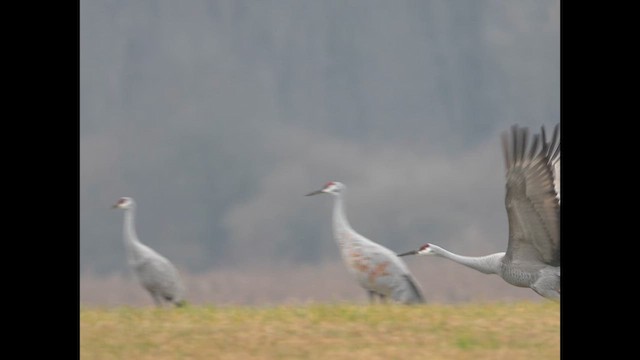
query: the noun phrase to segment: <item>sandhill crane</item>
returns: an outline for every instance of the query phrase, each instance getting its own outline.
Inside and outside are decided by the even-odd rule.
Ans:
[[[541,296],[556,301],[560,301],[560,219],[559,184],[553,182],[559,173],[560,142],[558,138],[559,125],[556,125],[551,143],[547,143],[544,127],[541,128],[541,150],[538,151],[539,134],[535,134],[530,150],[526,154],[528,132],[526,128],[520,128],[514,125],[512,129],[512,141],[509,145],[508,132],[503,132],[502,137],[503,152],[506,166],[506,194],[505,203],[508,217],[509,231],[507,251],[479,257],[461,256],[429,243],[416,250],[397,255],[435,255],[440,256],[487,274],[498,274],[508,283],[520,287],[529,287]]]
[[[124,241],[127,253],[128,263],[134,273],[141,284],[150,294],[156,306],[162,307],[164,301],[172,303],[177,306],[181,306],[185,304],[183,297],[184,288],[180,278],[176,269],[168,260],[149,247],[141,243],[136,235],[135,226],[135,217],[136,203],[131,197],[122,197],[112,208],[125,209],[124,220]]]
[[[368,291],[370,303],[373,303],[375,296],[379,296],[381,301],[386,301],[387,297],[404,304],[420,303],[424,302],[422,291],[404,263],[390,250],[366,238],[355,231],[348,222],[345,211],[345,200],[346,186],[339,182],[333,181],[328,183],[321,189],[305,195],[328,194],[333,195],[334,199],[333,218],[333,236],[341,251],[341,255],[349,270],[364,289]]]

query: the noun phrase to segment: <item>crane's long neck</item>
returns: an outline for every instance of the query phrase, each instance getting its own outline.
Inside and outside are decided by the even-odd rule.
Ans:
[[[125,210],[124,217],[123,237],[126,248],[129,260],[133,261],[137,260],[140,254],[140,250],[141,244],[138,239],[135,228],[135,207],[133,207]]]
[[[487,274],[500,274],[501,260],[505,253],[497,253],[485,256],[477,257],[472,257],[459,255],[434,245],[429,245],[435,255],[443,257],[481,272]]]
[[[334,231],[345,230],[352,230],[352,229],[346,216],[344,196],[343,194],[334,196],[333,223]]]
[[[352,234],[354,231],[349,222],[346,216],[344,196],[344,194],[338,194],[334,196],[333,221],[333,227],[334,237],[338,242],[338,244],[342,247],[346,241],[353,240],[353,238],[348,234]]]

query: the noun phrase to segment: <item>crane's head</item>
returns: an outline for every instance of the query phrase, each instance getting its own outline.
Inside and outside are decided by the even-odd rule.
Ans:
[[[399,256],[416,255],[424,255],[433,254],[433,250],[432,249],[431,244],[428,243],[423,245],[417,250],[414,250],[400,254],[397,255]]]
[[[306,196],[310,196],[324,193],[329,194],[336,195],[340,194],[347,187],[342,183],[335,181],[331,181],[327,183],[326,183],[324,187],[322,189],[314,191],[310,193],[305,195]]]
[[[128,197],[123,197],[119,199],[117,203],[112,206],[112,208],[129,209],[134,206],[134,202],[132,198]]]

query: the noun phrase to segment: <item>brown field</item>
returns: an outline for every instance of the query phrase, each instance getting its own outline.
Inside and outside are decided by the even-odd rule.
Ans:
[[[427,304],[418,306],[349,304],[345,303],[267,306],[189,306],[177,309],[172,308],[158,309],[150,307],[94,307],[82,306],[80,310],[80,355],[83,360],[94,359],[474,359],[558,359],[560,355],[560,312],[558,303],[519,301],[515,302],[481,302],[454,304]]]

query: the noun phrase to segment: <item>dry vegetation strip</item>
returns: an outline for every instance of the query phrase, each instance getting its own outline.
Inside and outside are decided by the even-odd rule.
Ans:
[[[129,308],[81,308],[80,313],[80,355],[83,360],[100,359],[361,359],[558,359],[560,355],[560,317],[558,304],[547,302],[538,303],[518,302],[449,305],[431,304],[420,306],[382,305],[368,306],[347,304],[264,307],[234,307],[190,306],[180,309]]]

